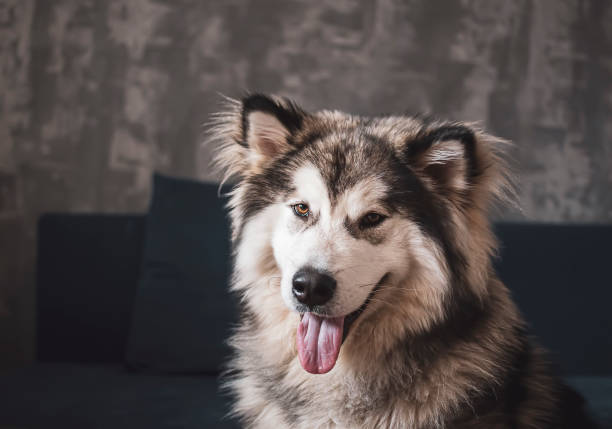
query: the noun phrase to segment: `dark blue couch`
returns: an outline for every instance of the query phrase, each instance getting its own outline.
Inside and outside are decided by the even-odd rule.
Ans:
[[[235,427],[236,423],[223,417],[227,410],[227,399],[218,393],[217,373],[172,374],[150,371],[139,371],[124,365],[133,305],[139,280],[145,232],[145,217],[141,215],[80,215],[56,214],[43,216],[39,225],[38,280],[38,358],[36,364],[0,375],[0,427],[23,428],[212,428]],[[612,226],[578,226],[499,224],[496,228],[503,244],[498,269],[541,342],[550,349],[560,371],[586,398],[593,412],[605,427],[612,427],[612,313],[609,307],[612,296],[612,283],[609,271],[612,261]],[[210,225],[211,240],[227,240],[227,225]],[[230,324],[231,314],[218,314]],[[217,268],[227,272],[227,262]],[[220,355],[215,357],[221,365],[225,357]],[[227,261],[228,255],[219,255],[222,260]]]

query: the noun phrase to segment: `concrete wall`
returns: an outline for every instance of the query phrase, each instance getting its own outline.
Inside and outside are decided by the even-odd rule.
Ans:
[[[49,211],[108,212],[144,211],[148,200],[152,171],[215,180],[209,169],[210,150],[200,145],[202,125],[219,104],[218,92],[237,97],[246,89],[278,93],[296,98],[309,108],[337,108],[367,114],[398,111],[423,111],[454,119],[482,121],[490,131],[517,142],[516,162],[521,180],[520,196],[526,219],[547,222],[612,222],[612,2],[601,0],[478,1],[416,0],[245,1],[157,0],[0,0],[0,366],[22,362],[33,357],[35,225],[39,214]]]

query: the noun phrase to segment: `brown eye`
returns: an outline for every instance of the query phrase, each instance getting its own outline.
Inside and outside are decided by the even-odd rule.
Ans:
[[[302,217],[307,217],[310,213],[310,211],[308,205],[301,203],[293,205],[293,209],[296,215]]]
[[[370,228],[378,225],[384,221],[385,217],[385,216],[375,212],[369,212],[361,218],[360,225],[363,228]]]

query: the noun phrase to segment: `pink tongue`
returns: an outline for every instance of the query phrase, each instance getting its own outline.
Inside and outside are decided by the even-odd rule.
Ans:
[[[344,317],[328,318],[321,317],[309,312],[304,314],[302,319],[298,326],[297,335],[297,342],[298,354],[301,365],[307,372],[315,374],[324,374],[331,370],[334,366],[338,357],[342,341]]]

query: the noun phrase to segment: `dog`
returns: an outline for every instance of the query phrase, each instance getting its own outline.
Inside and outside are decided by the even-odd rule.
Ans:
[[[470,124],[440,121],[420,116],[361,117],[337,111],[307,112],[289,99],[253,93],[238,101],[229,99],[227,109],[214,117],[210,137],[218,149],[215,160],[226,178],[237,180],[228,200],[235,262],[231,288],[240,298],[242,318],[230,341],[235,353],[226,375],[226,386],[234,397],[233,411],[248,428],[585,428],[594,426],[582,408],[581,398],[563,385],[550,368],[544,351],[528,337],[523,319],[492,266],[497,244],[487,217],[492,206],[512,199],[512,186],[504,156],[508,144]]]

